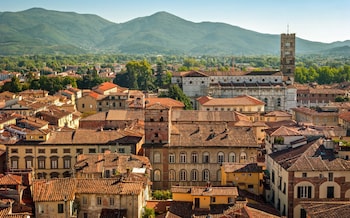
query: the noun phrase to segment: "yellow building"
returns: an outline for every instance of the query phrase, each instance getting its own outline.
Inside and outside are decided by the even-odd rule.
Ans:
[[[236,187],[202,187],[180,186],[174,186],[171,188],[173,199],[173,201],[188,202],[192,202],[192,210],[200,209],[209,210],[214,205],[233,205],[235,202],[238,195],[238,191]]]
[[[260,166],[256,163],[222,163],[221,172],[221,185],[232,185],[237,187],[241,190],[245,190],[256,195],[263,195],[263,171],[262,166]]]

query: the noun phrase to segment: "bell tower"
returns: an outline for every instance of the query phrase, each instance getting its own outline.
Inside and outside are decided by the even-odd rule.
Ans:
[[[286,78],[286,81],[291,81],[292,83],[294,82],[295,62],[295,34],[286,33],[282,33],[284,34],[281,34],[281,47],[280,52],[281,50],[280,61],[280,69],[283,74]]]

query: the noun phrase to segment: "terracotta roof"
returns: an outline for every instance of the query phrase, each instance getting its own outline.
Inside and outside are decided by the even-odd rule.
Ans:
[[[91,98],[99,99],[103,97],[104,97],[104,96],[97,93],[93,91],[90,91],[89,94],[89,96],[93,97]]]
[[[258,99],[251,96],[245,95],[241,95],[243,96],[239,96],[231,98],[212,98],[207,100],[203,103],[199,102],[200,103],[204,106],[248,106],[265,105],[265,102],[261,101]]]
[[[42,180],[34,180],[33,185],[33,201],[35,202],[52,201],[62,201],[66,200],[70,201],[74,200],[75,196],[75,194],[76,180],[71,178],[56,178],[58,179]]]
[[[302,208],[306,210],[308,216],[314,218],[345,218],[349,217],[350,211],[350,202],[348,201],[321,201],[319,202],[313,201],[309,202],[301,202],[301,204]]]
[[[307,148],[307,150],[300,155],[287,171],[350,171],[350,162],[340,158],[336,158],[333,150],[325,148],[323,144],[323,140],[320,139]]]
[[[109,82],[105,82],[101,84],[94,88],[94,89],[98,89],[104,91],[112,89],[118,87],[116,84]]]
[[[147,157],[130,154],[110,153],[101,153],[97,154],[82,154],[78,155],[76,164],[74,167],[76,170],[82,173],[102,173],[106,169],[114,168],[117,172],[122,173],[126,173],[134,168],[145,168],[149,170],[151,169],[151,165],[149,160]]]
[[[188,123],[173,123],[171,131],[171,144],[168,146],[191,147],[201,147],[205,148],[206,146],[243,147],[259,147],[256,140],[256,135],[253,128],[247,127],[234,127],[236,126],[225,127],[225,123],[219,122],[216,123],[200,123],[196,124]]]
[[[262,173],[262,167],[260,166],[256,163],[232,163],[224,162],[226,163],[222,163],[223,169],[224,167],[224,172],[228,173],[239,172],[243,172],[250,173],[248,172],[255,173]]]
[[[133,195],[131,194],[137,195],[141,192],[143,188],[143,184],[140,182],[119,182],[115,179],[77,179],[77,190],[76,188],[77,193],[94,194],[108,194],[129,195]]]
[[[301,136],[302,134],[295,130],[295,129],[284,126],[282,126],[270,133],[268,133],[272,136]],[[266,131],[267,133],[269,132],[267,131]]]
[[[154,209],[157,214],[164,213],[167,211],[167,207],[170,206],[171,202],[170,200],[148,200],[146,203],[146,207],[149,208]]]
[[[15,175],[11,174],[7,174],[7,175],[0,177],[0,185],[22,185],[22,177],[20,176]]]
[[[116,142],[123,144],[137,143],[141,140],[141,136],[138,132],[118,130],[108,131],[103,131],[84,129],[79,129],[71,131],[57,131],[53,132],[47,141],[39,143],[44,145],[47,144],[93,144],[111,144],[115,145]],[[18,141],[19,144],[26,143],[22,141]]]
[[[272,111],[264,115],[266,117],[270,116],[277,117],[292,117],[292,114],[288,113],[289,112],[279,111]]]
[[[170,108],[183,108],[185,107],[183,103],[177,100],[175,100],[171,98],[159,98],[155,97],[153,98],[147,98],[145,99],[146,107],[148,107],[155,104],[160,104]]]
[[[30,213],[14,213],[14,212],[10,210],[12,209],[9,207],[5,208],[0,208],[0,217],[3,218],[27,218],[32,216],[32,214]]]
[[[33,180],[33,202],[39,202],[62,201],[66,200],[70,201],[74,200],[76,193],[85,194],[106,194],[129,195],[139,195],[143,189],[143,182],[121,182],[115,179],[97,179],[65,178],[56,178],[58,179],[40,180]]]
[[[350,112],[343,112],[339,114],[339,118],[344,120],[345,121],[350,122]]]
[[[190,121],[199,122],[208,122],[212,121],[219,122],[217,121],[230,122],[235,122],[236,120],[236,113],[231,111],[204,111],[184,110],[173,110],[172,113],[171,118],[174,123],[174,121],[179,122],[183,121],[192,122]]]
[[[238,196],[238,192],[237,187],[206,187],[186,186],[172,186],[171,188],[171,192],[174,193],[190,193],[191,195],[210,196]]]
[[[122,120],[122,121],[125,120],[125,121],[130,120],[144,120],[144,111],[139,110],[135,111],[129,110],[109,110],[106,114],[106,119],[107,121]]]

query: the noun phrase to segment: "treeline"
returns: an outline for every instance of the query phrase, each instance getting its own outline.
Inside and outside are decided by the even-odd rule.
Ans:
[[[350,81],[350,65],[343,65],[345,66],[334,67],[326,66],[316,67],[318,66],[304,67],[297,67],[295,71],[295,81],[301,83],[307,83],[316,82],[319,84],[326,84],[339,83],[347,81]]]
[[[64,77],[55,77],[41,76],[37,80],[33,73],[26,73],[26,82],[20,82],[20,79],[17,77],[12,77],[10,82],[6,82],[3,86],[0,87],[1,92],[5,91],[9,91],[15,93],[30,89],[39,89],[48,91],[50,95],[52,95],[61,90],[66,89],[67,85],[77,88],[82,89],[90,89],[93,87],[98,85],[107,80],[100,78],[94,70],[88,70],[86,74],[81,77],[83,78],[69,77],[70,76]]]

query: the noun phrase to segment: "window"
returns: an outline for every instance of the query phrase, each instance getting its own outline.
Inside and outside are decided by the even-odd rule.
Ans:
[[[41,169],[45,169],[45,157],[38,157],[38,168]]]
[[[234,203],[233,200],[233,198],[232,197],[228,197],[228,204]]]
[[[198,179],[198,171],[194,169],[194,170],[191,171],[191,181],[197,181]]]
[[[96,149],[94,148],[89,148],[89,153],[96,153]]]
[[[31,154],[32,153],[32,149],[25,149],[25,153],[27,154],[30,153]]]
[[[105,177],[106,178],[110,178],[110,170],[105,170],[105,175],[104,173]]]
[[[210,173],[208,169],[204,169],[206,170],[203,170],[203,176],[202,180],[205,181],[210,181]]]
[[[114,202],[114,198],[112,197],[110,197],[109,202],[110,206],[113,206],[115,201]]]
[[[334,187],[332,186],[328,186],[327,189],[327,198],[334,198]]]
[[[243,163],[247,158],[247,154],[245,152],[241,152],[240,157],[240,159]]]
[[[83,154],[83,149],[79,148],[80,149],[76,149],[76,154],[78,155],[79,154]]]
[[[11,153],[18,153],[18,149],[11,149]]]
[[[33,157],[25,157],[26,169],[29,169],[33,167]]]
[[[38,149],[38,153],[43,154],[45,153],[45,149]]]
[[[83,108],[85,108],[85,104],[83,102],[82,107]]]
[[[216,201],[216,197],[211,197],[211,203],[215,203]]]
[[[161,161],[161,156],[159,152],[155,152],[153,156],[154,162],[155,163],[160,163]]]
[[[328,181],[333,181],[333,173],[331,172],[329,173],[328,174]]]
[[[82,202],[85,206],[87,203],[87,197],[85,196],[83,196],[82,201]]]
[[[62,204],[58,204],[58,213],[64,213],[64,205]]]
[[[204,152],[203,155],[203,163],[209,163],[209,159],[210,161],[209,157],[209,153],[208,152]]]
[[[64,165],[64,169],[70,169],[71,167],[71,157],[63,157]]]
[[[191,155],[191,162],[193,163],[197,163],[198,161],[198,154],[195,152],[194,151]]]
[[[307,173],[302,173],[302,178],[306,178],[307,177]]]
[[[217,159],[218,163],[223,163],[224,161],[224,153],[223,152],[219,152],[218,154],[218,158]]]
[[[251,184],[248,184],[248,189],[253,189],[255,187]]]
[[[50,149],[50,153],[52,154],[53,153],[57,153],[57,149]]]
[[[70,149],[63,149],[63,153],[70,153]]]
[[[230,153],[229,154],[229,160],[227,161],[232,162],[236,162],[235,158],[235,154],[236,153],[232,152]]]
[[[273,184],[274,182],[275,184],[275,173],[273,169],[272,174],[271,178]]]
[[[268,106],[268,99],[266,98],[264,98],[265,106]]]
[[[278,98],[277,101],[277,106],[280,107],[281,105],[281,98]]]
[[[180,181],[186,181],[187,179],[187,174],[186,170],[182,169],[181,171],[180,169]]]
[[[58,157],[51,157],[50,159],[51,165],[51,169],[57,169],[58,167]]]
[[[153,180],[156,181],[160,181],[161,179],[161,177],[160,170],[154,170],[153,176]]]
[[[125,153],[125,148],[118,148],[118,153]]]
[[[180,155],[180,163],[186,163],[186,153],[185,152],[181,152]]]
[[[101,197],[97,197],[96,199],[97,201],[97,205],[101,205],[102,203],[102,198]]]
[[[176,179],[176,174],[174,170],[170,170],[169,173],[169,181],[175,181]]]
[[[19,158],[17,157],[11,157],[11,168],[16,169],[18,169],[18,164]]]
[[[83,216],[83,218],[88,218],[88,214],[86,213],[84,213]]]
[[[169,156],[169,163],[175,163],[175,154],[174,153],[170,153]]]
[[[310,186],[300,186],[296,189],[298,189],[297,196],[299,198],[311,198],[312,194],[312,187]]]
[[[301,208],[300,211],[300,218],[307,218],[307,215],[305,209]]]

